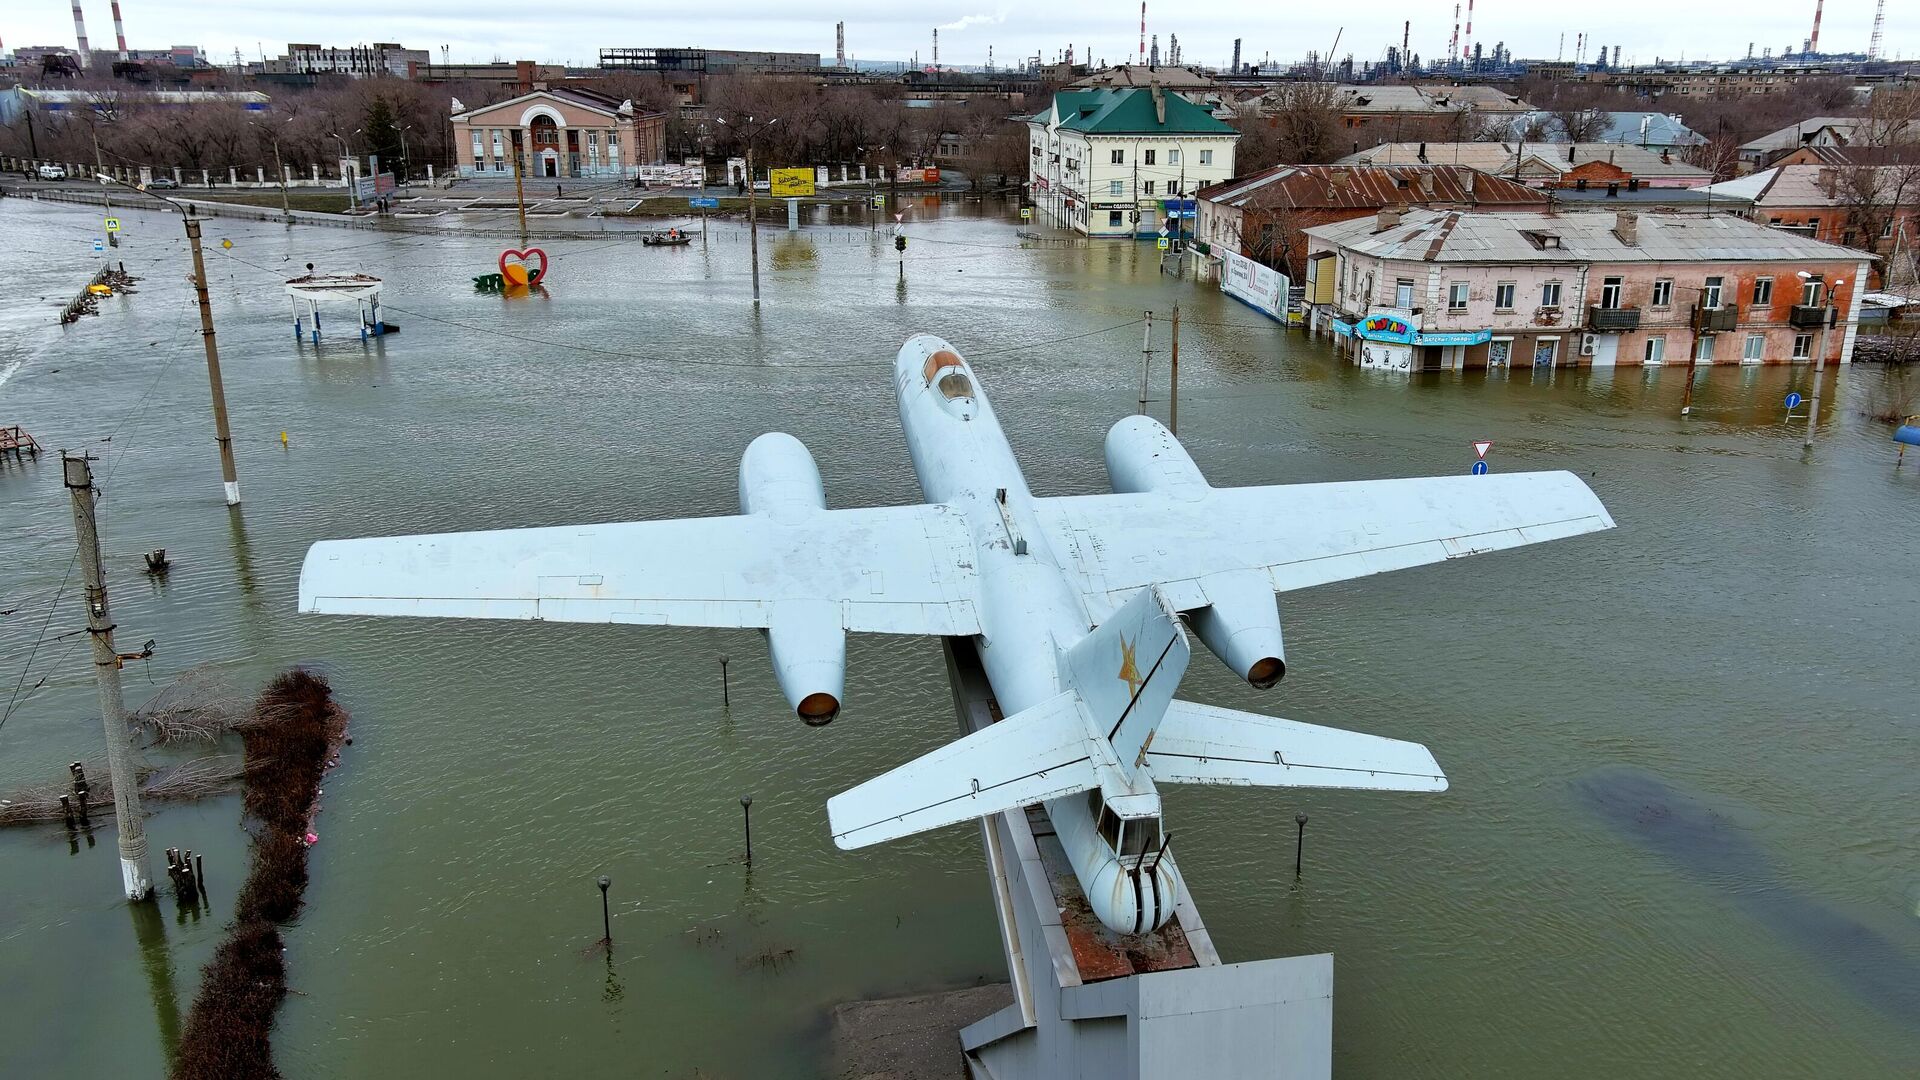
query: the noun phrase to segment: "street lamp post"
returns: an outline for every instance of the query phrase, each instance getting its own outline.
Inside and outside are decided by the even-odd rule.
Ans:
[[[357,161],[353,161],[353,155],[346,138],[335,132],[330,135],[340,141],[344,160],[352,163],[350,167],[343,167],[343,179],[349,195],[350,208],[358,208],[357,193]]]
[[[282,200],[283,217],[286,225],[290,227],[294,223],[291,215],[287,179],[287,172],[282,157],[277,127],[264,126],[255,121],[248,121],[249,125],[267,133],[272,145]],[[289,117],[286,122],[292,122]]]
[[[403,156],[401,184],[403,188],[408,186],[411,174],[410,153],[410,145],[406,137],[406,132],[410,129],[410,125],[401,125],[399,129],[403,150]]]
[[[777,117],[758,125],[755,118],[750,115],[741,120],[730,121],[724,118],[716,118],[716,122],[730,127],[743,134],[746,142],[745,163],[749,210],[750,255],[753,303],[758,306],[760,302],[760,279],[758,263],[757,232],[757,203],[754,182],[753,149],[756,139],[780,121]]]

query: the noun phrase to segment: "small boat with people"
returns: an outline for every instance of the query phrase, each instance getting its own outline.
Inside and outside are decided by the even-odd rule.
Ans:
[[[660,246],[683,246],[691,243],[691,236],[683,230],[675,228],[665,232],[649,234],[642,237],[643,246],[655,247]]]

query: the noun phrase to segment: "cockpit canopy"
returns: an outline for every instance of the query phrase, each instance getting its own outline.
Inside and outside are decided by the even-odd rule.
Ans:
[[[948,409],[964,418],[970,415],[976,399],[975,388],[965,361],[954,351],[942,348],[929,355],[923,367],[923,377],[927,386],[937,391]]]
[[[1098,788],[1088,792],[1089,809],[1094,812],[1099,832],[1116,855],[1124,859],[1139,859],[1154,852],[1162,844],[1162,830],[1160,817],[1156,814],[1144,816],[1124,816],[1116,812],[1116,803],[1107,801]]]

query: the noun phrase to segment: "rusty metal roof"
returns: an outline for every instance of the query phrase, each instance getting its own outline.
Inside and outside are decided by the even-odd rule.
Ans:
[[[1518,157],[1525,175],[1555,176],[1595,160],[1611,163],[1641,179],[1660,178],[1679,179],[1704,184],[1711,180],[1711,172],[1683,163],[1678,156],[1638,146],[1599,142],[1565,143],[1531,143],[1471,142],[1383,143],[1341,158],[1337,164],[1459,164],[1498,174],[1513,175]]]
[[[1625,262],[1857,261],[1875,256],[1734,216],[1697,214],[1637,215],[1634,241],[1630,243],[1620,237],[1621,213],[1587,211],[1549,216],[1533,213],[1477,213],[1412,210],[1384,231],[1372,217],[1306,229],[1307,235],[1358,254],[1403,261],[1495,264]]]
[[[1238,209],[1374,209],[1393,205],[1517,208],[1546,206],[1549,197],[1543,191],[1459,165],[1408,165],[1386,166],[1334,165],[1295,166],[1283,165],[1200,189],[1196,197]]]

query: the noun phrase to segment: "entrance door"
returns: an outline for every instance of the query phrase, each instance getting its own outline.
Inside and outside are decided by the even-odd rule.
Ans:
[[[1550,338],[1537,341],[1534,348],[1533,364],[1535,368],[1553,368],[1559,343],[1558,338]]]
[[[557,154],[550,152],[542,156],[542,175],[551,178],[558,178],[558,165]]]
[[[1614,334],[1600,334],[1595,336],[1595,345],[1592,363],[1594,367],[1612,367],[1616,364],[1619,341],[1619,336]]]

